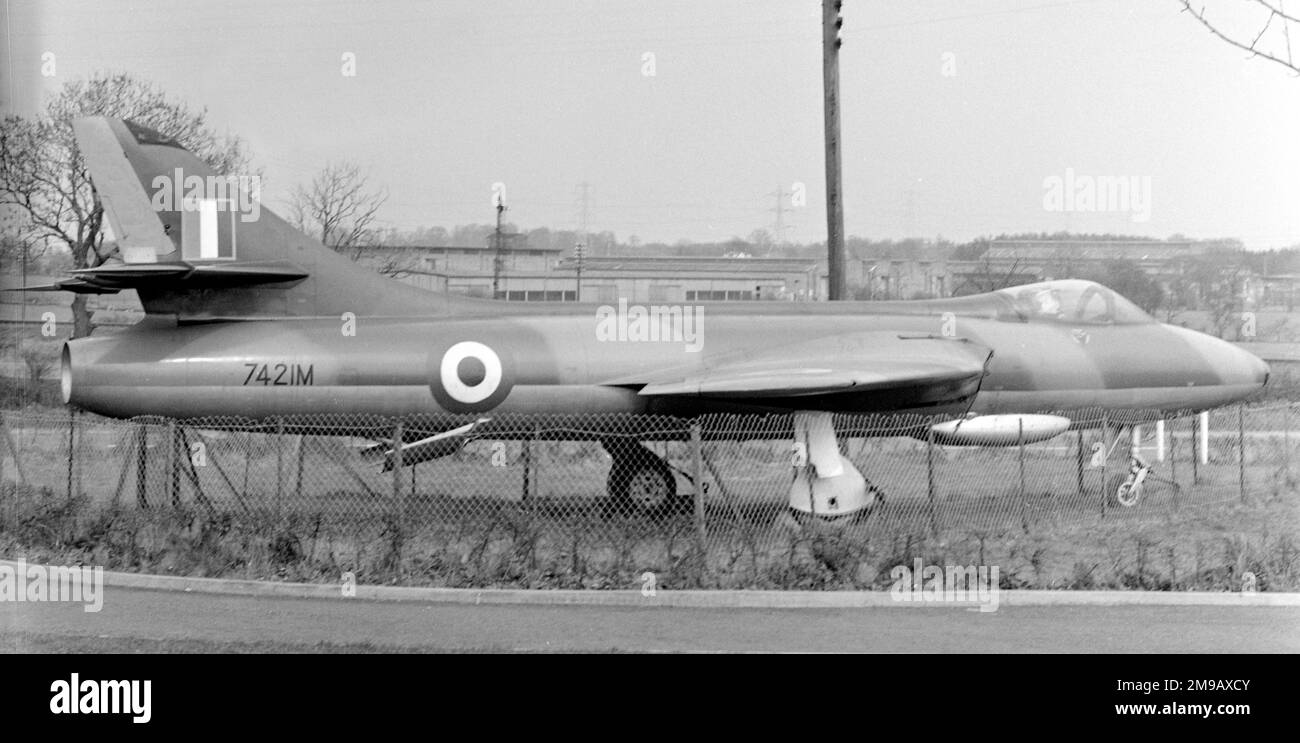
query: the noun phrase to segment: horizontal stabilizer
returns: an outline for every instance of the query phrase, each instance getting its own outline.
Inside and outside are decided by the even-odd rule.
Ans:
[[[29,291],[65,291],[82,294],[112,294],[119,293],[119,289],[97,285],[80,279],[65,279],[46,284],[24,286],[0,289],[0,291],[10,292]]]
[[[116,291],[122,289],[160,289],[172,286],[205,287],[228,287],[297,281],[307,278],[308,273],[288,263],[250,263],[194,264],[176,262],[147,264],[113,264],[72,271],[77,281],[95,287]],[[66,282],[55,282],[61,289]],[[69,287],[70,292],[78,289]]]

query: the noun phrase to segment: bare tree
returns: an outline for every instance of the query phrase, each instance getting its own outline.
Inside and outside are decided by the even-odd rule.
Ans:
[[[1194,3],[1190,0],[1178,0],[1183,7],[1183,11],[1190,14],[1213,35],[1232,46],[1283,66],[1300,75],[1300,65],[1293,55],[1290,36],[1291,24],[1300,23],[1300,17],[1286,13],[1283,0],[1239,0],[1234,6],[1248,5],[1253,12],[1252,16],[1238,27],[1217,17],[1211,19],[1203,2]]]
[[[386,191],[371,191],[367,189],[367,180],[355,163],[342,162],[337,164],[328,164],[307,187],[299,186],[294,191],[290,205],[292,219],[302,231],[318,236],[324,245],[355,260],[361,257],[366,247],[374,243],[379,231],[375,223],[376,214],[389,197]]]
[[[371,268],[382,275],[397,279],[407,276],[415,271],[420,262],[420,257],[415,249],[403,249],[401,250],[388,251],[378,256],[376,260],[370,263]]]
[[[1229,339],[1229,330],[1237,328],[1236,336],[1240,335],[1240,322],[1243,300],[1243,287],[1250,273],[1239,251],[1217,250],[1197,257],[1191,262],[1188,278],[1196,288],[1199,300],[1199,307],[1207,313],[1212,332],[1220,338]]]
[[[12,274],[14,265],[27,261],[40,260],[44,255],[44,243],[36,238],[31,220],[27,218],[26,212],[11,205],[0,206],[0,270]]]
[[[171,99],[153,85],[124,74],[97,74],[87,79],[66,83],[48,102],[41,114],[33,118],[6,116],[0,129],[0,205],[19,209],[25,218],[24,234],[33,239],[49,238],[69,249],[74,269],[99,266],[113,254],[104,248],[104,207],[88,176],[72,130],[72,120],[81,116],[103,115],[129,119],[175,139],[222,174],[234,174],[248,167],[244,144],[238,137],[217,135],[208,125],[206,109],[196,111]],[[87,336],[93,331],[85,295],[76,295],[72,304],[74,322],[73,337]]]

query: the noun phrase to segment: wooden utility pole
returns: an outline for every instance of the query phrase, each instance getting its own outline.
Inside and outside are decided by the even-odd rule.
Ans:
[[[840,30],[843,22],[840,13],[842,0],[823,0],[823,59],[826,197],[827,216],[828,282],[828,300],[847,300],[846,260],[844,247],[841,160],[838,50],[841,45]]]

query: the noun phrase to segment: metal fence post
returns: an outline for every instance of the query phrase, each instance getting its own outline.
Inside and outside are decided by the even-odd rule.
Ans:
[[[297,437],[297,452],[295,490],[295,502],[300,504],[302,497],[304,466],[306,438],[304,434]]]
[[[1029,530],[1028,517],[1027,492],[1025,466],[1025,446],[1023,426],[1023,418],[1018,418],[1018,448],[1019,470],[1020,492],[1022,523],[1022,529],[1026,534]]]
[[[148,429],[146,423],[141,422],[137,424],[136,449],[136,485],[137,505],[141,508],[148,508],[147,486],[148,464]]]
[[[1082,499],[1084,495],[1084,466],[1085,454],[1083,428],[1076,429],[1076,487],[1077,497]]]
[[[1099,490],[1101,494],[1100,503],[1100,512],[1103,519],[1106,517],[1106,503],[1108,495],[1107,490],[1107,467],[1110,450],[1108,418],[1104,410],[1101,415],[1102,452],[1101,463],[1101,481]]]
[[[927,492],[931,533],[936,536],[938,535],[937,517],[935,473],[934,468],[934,432],[933,428],[934,422],[933,417],[927,429],[927,458],[928,488]]]
[[[522,453],[523,475],[521,501],[525,503],[529,502],[533,488],[533,445],[536,429],[534,425],[530,430],[530,435],[521,443]]]
[[[241,485],[241,492],[244,503],[248,500],[250,473],[254,433],[246,431],[243,434],[241,450],[244,455],[244,467]]]
[[[76,408],[69,408],[68,445],[68,459],[67,474],[66,493],[68,502],[71,503],[73,496],[73,481],[75,457],[75,430]]]
[[[1244,425],[1244,406],[1238,404],[1237,409],[1239,439],[1238,440],[1239,468],[1239,488],[1240,498],[1243,503],[1246,501],[1246,488],[1245,479],[1246,475]]]
[[[707,532],[704,505],[704,491],[702,445],[702,437],[699,422],[692,422],[690,430],[692,457],[692,477],[694,481],[694,516],[697,546],[701,572],[707,561],[706,547],[707,541]]]
[[[1284,442],[1284,449],[1283,453],[1284,465],[1284,476],[1286,483],[1290,484],[1290,460],[1291,456],[1290,435],[1291,422],[1293,407],[1293,403],[1288,403],[1285,408],[1283,424]]]
[[[283,417],[278,417],[276,427],[276,511],[277,519],[281,514],[282,508],[283,486],[283,454],[284,424]]]
[[[170,501],[173,508],[179,508],[181,503],[180,490],[180,465],[178,459],[179,436],[175,419],[169,419],[167,429],[169,442],[167,459],[168,465],[169,489]]]
[[[393,474],[392,483],[393,503],[395,512],[400,512],[401,486],[401,478],[403,463],[403,423],[399,420],[394,424],[393,435],[392,470]]]
[[[388,552],[386,563],[391,569],[399,568],[405,533],[402,524],[402,516],[405,510],[402,495],[402,483],[401,479],[404,455],[403,428],[402,420],[398,419],[393,425],[392,468],[392,492],[391,517]]]
[[[1174,507],[1177,508],[1179,504],[1179,493],[1180,487],[1177,475],[1177,449],[1176,444],[1177,440],[1176,429],[1176,419],[1170,421],[1167,427],[1168,433],[1168,454],[1170,466],[1170,477],[1173,484],[1172,492],[1172,496]]]
[[[1193,475],[1193,485],[1199,484],[1200,450],[1200,444],[1198,430],[1198,417],[1193,415],[1190,420],[1191,432]]]

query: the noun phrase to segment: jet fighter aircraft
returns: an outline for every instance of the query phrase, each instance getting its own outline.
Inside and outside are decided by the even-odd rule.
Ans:
[[[222,181],[205,163],[162,133],[115,118],[87,118],[73,128],[117,241],[120,258],[42,288],[88,293],[138,292],[146,319],[117,335],[72,339],[62,350],[62,391],[67,403],[107,416],[233,417],[279,422],[289,430],[308,431],[331,415],[398,416],[409,423],[399,446],[406,462],[447,454],[474,431],[490,431],[494,419],[525,414],[557,421],[595,414],[626,414],[633,421],[661,415],[696,417],[714,413],[792,413],[790,435],[804,443],[814,476],[791,484],[790,505],[797,512],[835,520],[870,507],[874,491],[837,446],[836,413],[913,413],[944,417],[931,434],[943,444],[1004,445],[1049,439],[1075,424],[1067,412],[1087,409],[1189,411],[1232,403],[1260,390],[1269,373],[1262,360],[1220,339],[1158,322],[1107,287],[1081,280],[1050,281],[961,298],[878,302],[738,302],[651,306],[580,303],[522,304],[427,291],[379,275],[326,248],[265,208],[241,209],[245,193],[221,189]],[[672,495],[676,483],[666,464],[642,444],[611,436],[602,442],[612,456],[611,496],[652,504]]]

